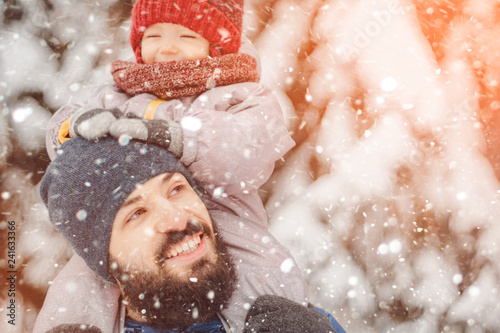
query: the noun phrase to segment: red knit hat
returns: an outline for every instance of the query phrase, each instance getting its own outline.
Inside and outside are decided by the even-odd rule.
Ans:
[[[215,56],[237,52],[241,44],[242,17],[243,15],[243,0],[137,0],[132,11],[132,18],[130,41],[138,63],[143,63],[141,55],[141,42],[143,34],[148,27],[157,23],[169,23],[181,25],[188,28],[204,37],[210,44],[210,55]]]

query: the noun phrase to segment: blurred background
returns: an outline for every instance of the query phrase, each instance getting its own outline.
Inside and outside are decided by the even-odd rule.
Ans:
[[[500,332],[500,87],[500,25],[500,0],[295,0],[245,0],[245,32],[261,55],[262,82],[276,92],[296,146],[279,165],[262,192],[273,234],[293,253],[309,284],[312,302],[332,313],[348,332]],[[71,249],[52,228],[36,188],[49,162],[45,149],[45,126],[52,113],[66,103],[84,101],[112,81],[109,70],[112,60],[129,58],[128,29],[132,0],[0,0],[0,210],[0,332],[30,332],[50,283],[71,255]],[[16,221],[16,326],[8,324],[7,234],[9,221]]]

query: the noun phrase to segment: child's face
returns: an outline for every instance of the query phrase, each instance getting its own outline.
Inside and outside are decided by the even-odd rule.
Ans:
[[[145,64],[161,62],[177,61],[182,60],[193,60],[205,58],[209,55],[209,42],[200,35],[189,29],[181,25],[166,23],[157,23],[146,29],[141,42],[141,56]]]

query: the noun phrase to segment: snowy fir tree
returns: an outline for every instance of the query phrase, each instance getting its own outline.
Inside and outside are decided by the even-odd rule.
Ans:
[[[271,232],[292,252],[309,284],[311,302],[331,312],[348,332],[500,332],[500,61],[496,58],[500,51],[500,3],[495,0],[347,0],[247,0],[245,4],[245,32],[261,54],[261,81],[276,93],[296,144],[261,191],[270,220]],[[45,126],[52,113],[68,102],[82,102],[111,82],[110,63],[117,59],[129,59],[132,55],[128,42],[129,15],[133,1],[99,0],[0,0],[0,285],[0,332],[30,332],[49,285],[73,251],[52,227],[36,187],[50,161],[45,150]],[[8,257],[7,234],[10,220],[16,222],[16,326],[8,324]]]

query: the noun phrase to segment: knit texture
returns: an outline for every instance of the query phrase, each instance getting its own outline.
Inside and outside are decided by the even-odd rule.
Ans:
[[[115,83],[127,93],[133,95],[144,93],[151,93],[162,99],[167,100],[187,96],[199,94],[217,86],[222,86],[245,82],[256,82],[260,79],[256,69],[257,63],[254,58],[246,54],[230,54],[227,55],[199,60],[188,60],[149,64],[139,64],[122,61],[116,61],[112,63],[111,70]]]
[[[169,23],[181,25],[188,28],[204,37],[210,44],[210,55],[215,56],[237,52],[241,44],[241,39],[243,8],[243,0],[138,0],[134,6],[132,12],[132,20],[130,38],[130,42],[138,63],[143,63],[141,55],[141,42],[144,32],[148,27],[157,23]]]
[[[74,249],[97,274],[112,283],[116,283],[114,279],[108,272],[109,244],[113,222],[116,214],[127,197],[136,187],[157,175],[168,172],[179,172],[183,174],[194,189],[200,193],[190,172],[168,151],[162,148],[132,140],[126,144],[121,144],[117,139],[108,137],[95,141],[89,141],[80,137],[76,137],[62,144],[57,157],[49,166],[41,182],[40,189],[41,197],[48,209],[50,219],[56,228],[71,244]]]
[[[272,295],[263,295],[258,297],[247,313],[245,328],[242,333],[278,332],[295,333],[336,333],[329,320],[324,314],[319,312],[310,304],[305,307],[293,301],[280,296]]]

